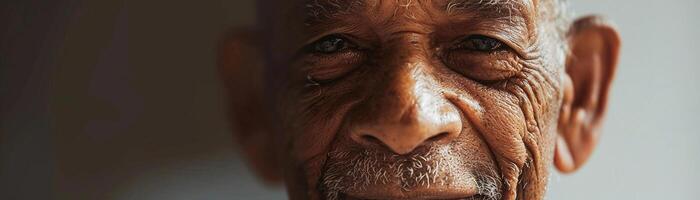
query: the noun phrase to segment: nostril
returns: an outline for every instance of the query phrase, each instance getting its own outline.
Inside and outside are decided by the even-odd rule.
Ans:
[[[440,133],[435,135],[427,139],[426,142],[436,142],[441,140],[447,137],[448,137],[449,133],[447,132],[442,132]]]
[[[366,134],[367,135],[362,135],[361,138],[362,141],[369,144],[376,144],[380,145],[383,144],[381,140],[378,138],[372,135]]]

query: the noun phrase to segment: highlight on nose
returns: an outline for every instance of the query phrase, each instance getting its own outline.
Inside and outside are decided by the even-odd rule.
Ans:
[[[408,124],[379,124],[374,127],[353,132],[352,139],[361,145],[367,147],[374,146],[385,147],[397,154],[403,155],[412,152],[419,147],[430,145],[444,145],[449,143],[460,134],[462,125],[459,118],[447,117],[423,120]]]
[[[397,154],[407,154],[422,146],[447,144],[459,135],[462,129],[461,113],[444,95],[439,88],[440,83],[437,79],[428,55],[421,45],[411,45],[419,36],[412,34],[406,34],[398,38],[401,42],[397,42],[397,52],[390,54],[380,74],[384,76],[380,84],[373,91],[369,91],[371,95],[361,103],[354,108],[364,112],[357,113],[382,113],[378,115],[367,115],[357,118],[350,131],[350,137],[361,146],[367,148],[382,146]],[[406,48],[403,44],[408,44],[413,48]]]

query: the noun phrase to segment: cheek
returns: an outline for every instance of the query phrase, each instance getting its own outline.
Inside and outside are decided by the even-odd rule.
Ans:
[[[518,163],[524,163],[527,157],[527,153],[522,141],[523,137],[527,130],[527,123],[524,117],[523,111],[520,109],[519,100],[512,95],[506,92],[478,85],[477,83],[462,84],[462,88],[468,90],[463,92],[469,94],[469,97],[462,96],[457,102],[458,107],[466,113],[469,120],[469,124],[480,134],[488,145],[496,160],[504,160],[511,163],[499,163],[502,165],[510,165]]]
[[[532,187],[543,187],[552,158],[558,110],[560,103],[560,92],[557,88],[560,79],[552,79],[548,73],[537,70],[532,63],[523,63],[524,68],[522,72],[514,77],[497,84],[486,86],[467,79],[457,77],[460,81],[454,81],[457,94],[464,94],[457,97],[457,105],[468,115],[471,125],[482,135],[484,140],[488,145],[506,182],[510,185],[516,185],[525,178]],[[518,188],[511,188],[512,192]]]
[[[340,82],[317,85],[312,85],[301,83],[289,88],[288,91],[292,91],[282,99],[284,117],[286,121],[281,122],[286,126],[282,133],[288,142],[284,152],[291,160],[289,164],[295,167],[302,166],[307,176],[318,176],[321,166],[324,161],[330,145],[335,139],[348,112],[359,100],[356,87],[347,83]],[[316,180],[316,178],[306,178],[310,181]]]

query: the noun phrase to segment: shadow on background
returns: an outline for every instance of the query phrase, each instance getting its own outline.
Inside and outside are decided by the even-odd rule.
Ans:
[[[224,114],[215,65],[216,45],[225,29],[252,22],[254,8],[251,1],[139,1],[117,0],[98,1],[78,0],[58,0],[54,1],[6,1],[0,11],[2,31],[0,49],[2,53],[2,129],[0,199],[220,199],[227,196],[238,198],[247,196],[261,198],[270,197],[259,189],[261,185],[236,158]]]
[[[215,48],[218,40],[227,28],[252,23],[253,1],[206,1],[66,0],[43,1],[29,0],[0,2],[0,96],[0,199],[285,199],[281,188],[267,190],[237,158],[228,129],[215,68]],[[700,135],[696,127],[700,123],[699,52],[700,25],[696,22],[699,3],[691,0],[661,1],[585,1],[576,0],[573,7],[583,13],[603,13],[618,22],[624,42],[622,58],[601,146],[589,165],[573,176],[553,176],[550,199],[692,199],[699,197],[696,181],[700,179]]]

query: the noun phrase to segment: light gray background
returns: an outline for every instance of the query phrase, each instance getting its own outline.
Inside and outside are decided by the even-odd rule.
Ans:
[[[0,9],[1,42],[0,95],[0,199],[286,199],[281,187],[268,187],[256,180],[234,151],[223,112],[221,94],[215,68],[215,45],[227,28],[251,23],[253,19],[253,0],[184,2],[159,0],[147,1],[125,0],[57,0],[50,3],[34,0],[8,1]],[[700,21],[700,0],[574,0],[571,6],[578,14],[601,13],[617,23],[623,39],[622,56],[601,143],[588,165],[574,175],[553,175],[548,199],[650,199],[698,199],[700,148],[700,66]]]

